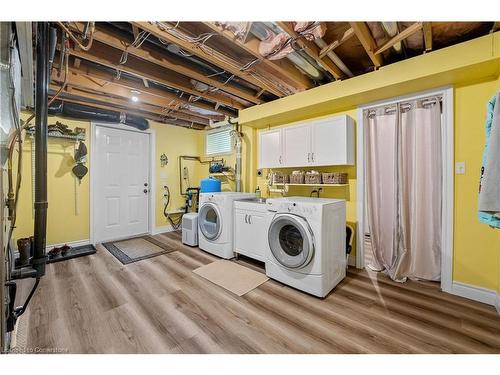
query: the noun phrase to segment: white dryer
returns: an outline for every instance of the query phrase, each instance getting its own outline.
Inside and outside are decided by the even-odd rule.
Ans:
[[[234,224],[233,209],[233,202],[238,199],[252,198],[255,197],[255,193],[219,192],[214,192],[210,193],[201,193],[199,200],[198,227],[198,231],[199,246],[201,249],[223,258],[229,259],[234,257],[233,246],[233,228]]]
[[[266,260],[266,274],[271,278],[298,289],[319,297],[324,297],[346,276],[346,205],[345,200],[301,197],[287,197],[267,200],[268,216],[268,246]]]

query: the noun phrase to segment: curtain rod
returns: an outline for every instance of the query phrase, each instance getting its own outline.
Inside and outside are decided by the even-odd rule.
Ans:
[[[407,109],[411,108],[411,102],[409,101],[402,101],[391,105],[375,107],[370,109],[367,109],[368,113],[368,115],[370,115],[374,114],[377,109],[384,108],[384,109],[386,113],[391,112],[397,111],[397,107],[398,103],[399,105],[402,109]],[[418,101],[423,105],[436,104],[438,100],[438,102],[442,102],[443,98],[442,95],[436,95],[438,96],[433,96],[426,98],[411,100],[414,101]]]

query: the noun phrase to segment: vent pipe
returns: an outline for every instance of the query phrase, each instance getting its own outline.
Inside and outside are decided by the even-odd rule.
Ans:
[[[46,256],[45,252],[46,244],[47,210],[48,205],[47,198],[47,171],[48,113],[48,95],[49,73],[50,44],[49,27],[48,22],[38,22],[37,31],[36,82],[36,94],[35,104],[36,108],[35,129],[35,191],[34,214],[34,255],[32,264],[37,273],[37,279],[45,274]]]

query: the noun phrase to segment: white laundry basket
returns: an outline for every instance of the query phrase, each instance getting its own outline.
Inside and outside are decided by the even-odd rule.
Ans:
[[[183,215],[182,222],[182,242],[187,245],[192,246],[198,246],[198,213],[187,213]]]

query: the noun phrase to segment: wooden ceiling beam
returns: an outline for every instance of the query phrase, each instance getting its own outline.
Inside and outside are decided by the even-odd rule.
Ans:
[[[193,128],[197,130],[201,130],[205,129],[205,125],[196,124],[186,121],[182,120],[178,120],[168,119],[159,115],[158,115],[143,111],[132,110],[128,108],[124,108],[118,107],[114,108],[110,108],[109,105],[102,103],[89,102],[79,98],[75,97],[66,97],[58,97],[58,99],[64,102],[68,102],[87,106],[100,109],[109,110],[114,110],[128,114],[136,116],[140,116],[145,118],[151,120],[162,123],[184,127]],[[53,94],[49,93],[49,98],[53,97]]]
[[[133,57],[129,56],[125,64],[119,64],[121,56],[120,51],[112,50],[106,47],[104,44],[94,41],[91,51],[89,52],[73,49],[68,49],[68,52],[75,57],[96,63],[113,69],[122,71],[135,76],[159,83],[195,96],[199,96],[207,100],[220,103],[236,109],[242,109],[246,107],[239,102],[219,93],[199,92],[193,88],[189,79],[155,65]]]
[[[177,104],[186,104],[198,108],[218,113],[220,115],[206,115],[206,117],[214,116],[214,120],[219,118],[216,116],[229,116],[234,117],[234,113],[221,108],[220,107],[216,109],[216,107],[199,101],[193,102],[189,101],[188,96],[179,97],[172,93],[155,87],[147,87],[133,80],[123,77],[119,79],[114,75],[83,63],[79,68],[69,67],[70,71],[82,76],[94,79],[103,80],[109,82],[115,86],[119,86],[128,90],[136,90],[142,92],[147,92],[148,95],[156,96]],[[61,81],[63,78],[59,78]]]
[[[90,100],[99,101],[108,105],[108,109],[113,110],[113,106],[117,106],[137,111],[143,111],[152,113],[161,116],[177,118],[202,125],[208,125],[209,121],[198,117],[190,116],[180,113],[176,113],[170,114],[162,108],[145,103],[133,103],[129,100],[120,98],[117,98],[89,91],[84,87],[76,86],[72,85],[71,92],[67,92],[71,95]],[[60,86],[52,84],[48,87],[52,90],[58,90]]]
[[[236,38],[234,34],[228,30],[224,30],[222,27],[217,25],[213,22],[204,22],[205,25],[218,34],[253,56],[259,59],[262,65],[260,66],[267,68],[265,73],[269,74],[273,74],[288,85],[292,85],[296,92],[302,91],[314,87],[313,82],[292,63],[288,59],[270,60],[262,56],[259,52],[259,47],[260,41],[254,37],[248,38],[246,42],[241,41],[240,39]]]
[[[364,22],[350,22],[350,25],[353,29],[356,35],[372,62],[376,68],[380,67],[383,63],[383,57],[374,53],[377,48],[376,44],[366,23]]]
[[[118,97],[129,102],[129,106],[132,108],[139,108],[143,105],[151,105],[165,109],[173,110],[190,117],[189,120],[196,119],[196,122],[208,125],[208,118],[199,114],[186,110],[177,108],[173,105],[171,100],[151,95],[146,92],[134,90],[139,100],[138,102],[132,102],[131,99],[132,94],[130,90],[113,84],[107,81],[97,79],[79,75],[74,72],[70,72],[68,77],[67,82],[71,87],[80,89],[91,90],[105,95]],[[61,84],[62,79],[54,72],[51,77],[52,81],[57,82]]]
[[[407,38],[412,35],[418,31],[422,29],[422,22],[418,22],[414,23],[397,34],[384,44],[373,52],[376,55],[378,55],[392,47],[396,44]]]
[[[175,44],[183,50],[193,54],[221,68],[221,69],[245,80],[260,88],[264,88],[268,91],[279,97],[285,96],[285,94],[273,84],[269,82],[263,77],[259,77],[255,75],[255,70],[251,68],[247,70],[241,70],[241,63],[230,59],[222,53],[215,50],[207,46],[202,49],[197,45],[183,40],[175,36],[167,31],[161,30],[157,24],[148,22],[131,22],[142,29],[147,31],[159,38],[168,42]],[[224,56],[225,59],[229,59],[229,61],[222,61],[214,56]]]
[[[496,21],[498,22],[494,22],[492,28],[490,32],[492,33],[498,31],[496,30],[500,30],[500,21]]]
[[[163,67],[221,90],[230,94],[237,96],[255,104],[261,104],[264,100],[257,99],[254,93],[250,90],[241,89],[217,80],[206,76],[188,65],[183,63],[182,59],[168,56],[157,49],[151,48],[143,44],[140,48],[130,46],[131,42],[118,33],[104,29],[96,25],[93,38],[98,41],[109,46],[120,50],[125,51],[129,54],[152,63]],[[133,28],[138,28],[134,24]]]
[[[433,47],[433,42],[432,29],[431,22],[424,22],[423,21],[422,26],[424,37],[425,52],[431,51]]]
[[[325,47],[321,49],[319,56],[320,58],[324,58],[330,51],[332,51],[340,46],[345,42],[350,39],[355,35],[353,28],[351,27],[345,31],[343,35],[340,39],[336,40]]]
[[[320,57],[320,48],[313,42],[306,39],[296,32],[290,22],[277,22],[278,26],[289,35],[294,38],[296,42],[300,47],[304,49],[306,53],[316,61],[316,63],[331,74],[332,74],[335,79],[342,79],[345,75],[340,68],[329,59]]]

